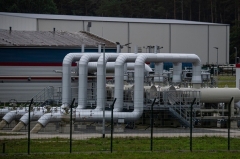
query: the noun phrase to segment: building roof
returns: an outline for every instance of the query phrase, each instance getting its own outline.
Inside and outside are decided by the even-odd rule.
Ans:
[[[130,18],[112,17],[103,17],[89,16],[85,16],[67,15],[63,15],[45,14],[40,14],[22,13],[14,13],[4,12],[0,12],[0,15],[6,15],[10,16],[21,17],[37,19],[46,19],[63,20],[67,20],[86,21],[94,21],[113,22],[123,22],[142,23],[151,23],[170,24],[179,24],[206,25],[228,25],[230,24],[212,23],[205,22],[189,21],[185,20],[167,19],[158,19],[140,18]]]
[[[21,47],[63,47],[80,48],[83,43],[86,47],[99,47],[97,46],[104,43],[106,47],[111,48],[116,48],[116,44],[110,41],[97,36],[88,32],[81,31],[79,32],[71,33],[73,32],[59,31],[24,31],[8,30],[4,30],[0,29],[0,47],[10,47],[14,46]]]

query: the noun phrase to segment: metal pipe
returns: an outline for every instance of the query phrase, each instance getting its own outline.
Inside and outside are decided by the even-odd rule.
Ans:
[[[193,72],[192,83],[202,84],[201,83],[201,64],[200,60],[198,56],[194,54],[166,54],[160,53],[162,54],[145,54],[138,56],[135,62],[135,66],[134,85],[134,106],[137,105],[137,106],[142,108],[143,106],[143,93],[144,79],[144,75],[143,70],[145,62],[174,62],[172,63],[181,62],[189,62],[193,63]]]
[[[71,67],[72,63],[77,61],[85,54],[81,53],[69,53],[64,57],[62,67],[62,105],[61,107],[63,108],[68,107],[71,101]]]
[[[143,111],[143,85],[144,73],[145,62],[171,62],[175,63],[180,61],[185,62],[193,62],[193,76],[192,83],[201,84],[201,65],[200,60],[197,55],[191,54],[185,54],[181,55],[177,54],[138,54],[129,54],[124,56],[118,57],[115,63],[115,81],[115,92],[115,96],[119,101],[119,98],[123,92],[116,89],[116,88],[120,82],[120,86],[119,89],[122,90],[123,84],[122,80],[124,72],[124,63],[127,62],[135,61],[135,77],[134,82],[135,80],[134,93],[134,112],[114,112],[114,121],[121,119],[128,121],[133,121],[137,119],[142,115]],[[76,111],[76,121],[102,121],[103,117],[103,111],[84,110],[86,111]],[[36,130],[39,130],[39,125],[45,126],[51,120],[60,121],[63,116],[62,112],[57,112],[59,113],[51,114],[47,113],[38,120],[39,124],[36,125]],[[107,122],[111,120],[111,112],[108,110],[105,114]],[[120,111],[123,105],[118,105],[120,106],[115,110]]]
[[[106,73],[114,73],[115,69],[115,61],[113,62],[107,62],[106,65]],[[98,62],[89,62],[88,65],[88,72],[96,72],[97,70],[97,66]],[[134,70],[134,64],[133,62],[131,63],[127,63],[127,70]],[[151,72],[153,71],[149,65],[145,64],[145,70],[143,71],[147,72]]]
[[[46,109],[42,107],[36,107],[34,109],[33,107],[33,111],[30,114],[30,121],[37,121],[40,117],[44,115],[45,112],[46,114],[47,109]],[[21,130],[24,126],[28,125],[29,120],[28,113],[26,113],[20,118],[20,122],[12,129],[13,132],[17,132]]]
[[[85,109],[87,101],[87,85],[88,67],[88,62],[95,61],[99,60],[97,59],[102,55],[99,53],[92,53],[90,54],[84,54],[79,61],[79,77],[78,94],[78,108],[81,109]]]
[[[3,117],[1,122],[0,123],[0,130],[4,128],[6,125],[6,124],[10,124],[14,119],[20,119],[20,117],[26,113],[27,113],[28,109],[29,108],[25,108],[21,109],[19,108],[16,110],[11,111],[4,115],[4,117]]]

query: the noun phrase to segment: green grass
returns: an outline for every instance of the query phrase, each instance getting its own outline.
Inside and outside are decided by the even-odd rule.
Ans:
[[[45,158],[60,158],[62,159],[79,158],[142,158],[193,158],[239,158],[240,156],[240,138],[231,138],[231,150],[237,150],[235,151],[227,151],[227,138],[219,137],[206,137],[199,137],[193,138],[193,153],[190,152],[189,141],[189,137],[164,137],[154,138],[153,143],[153,152],[150,151],[150,138],[133,137],[119,138],[114,138],[113,143],[113,154],[110,153],[110,138],[94,138],[83,140],[72,140],[72,154],[69,154],[70,148],[70,143],[68,139],[58,138],[59,137],[48,139],[32,139],[30,143],[30,154],[32,155],[27,155],[28,150],[27,143],[27,139],[14,139],[12,140],[0,139],[0,150],[2,150],[3,143],[5,143],[5,155],[0,154],[0,158],[12,158],[10,159],[19,158],[32,158],[36,159]]]
[[[216,77],[214,77],[218,79],[218,87],[220,88],[224,88],[222,87],[228,86],[230,88],[236,88],[236,76],[218,76],[218,78]]]
[[[104,153],[103,152],[97,153],[85,153],[77,154],[79,153],[65,154],[32,154],[28,155],[26,154],[22,155],[16,154],[18,155],[0,155],[0,158],[5,159],[82,159],[80,158],[89,159],[114,159],[112,158],[121,159],[238,159],[240,156],[239,152],[187,152],[182,152],[178,151],[180,152],[140,152],[136,153],[130,152],[126,152],[122,153],[122,152]]]

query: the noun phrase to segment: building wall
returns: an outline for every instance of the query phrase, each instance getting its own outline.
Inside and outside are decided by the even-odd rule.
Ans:
[[[73,52],[81,52],[81,48],[77,49],[73,49],[39,48],[0,48],[0,56],[3,58],[0,58],[0,102],[7,102],[13,98],[19,102],[25,102],[30,100],[43,89],[48,86],[54,86],[54,96],[57,96],[58,87],[62,87],[62,73],[61,75],[62,67],[62,63],[64,58],[68,53]],[[77,79],[74,77],[73,81],[74,81],[71,98],[77,98]],[[77,70],[76,63],[73,63],[71,68],[72,76],[77,76],[78,74]],[[98,52],[98,48],[94,49],[85,49],[85,52]],[[116,49],[105,49],[106,53],[109,52],[116,52]]]
[[[218,60],[218,63],[219,64],[228,64],[229,62],[229,31],[228,26],[209,26],[209,50],[210,64],[216,64]],[[217,50],[213,47],[218,47],[218,53],[217,52]],[[218,54],[218,59],[217,58],[217,54]]]
[[[130,23],[130,29],[129,34],[130,38],[130,42],[132,42],[132,51],[134,51],[134,46],[138,45],[137,46],[142,48],[142,52],[149,52],[147,46],[153,46],[157,45],[159,46],[163,46],[163,49],[161,49],[161,52],[168,52],[170,51],[169,46],[169,24],[155,24],[137,23]]]
[[[162,46],[161,52],[170,53],[195,53],[201,58],[202,64],[217,64],[216,51],[213,47],[218,47],[218,64],[225,64],[229,63],[229,25],[207,24],[203,24],[199,25],[195,24],[180,24],[168,23],[164,24],[158,23],[120,22],[114,22],[96,21],[91,21],[90,32],[113,42],[119,42],[123,45],[131,42],[130,48],[126,47],[123,47],[122,52],[134,52],[136,46],[141,47],[142,52],[146,52],[146,47],[150,45],[153,46],[155,45]],[[40,19],[34,21],[36,26],[32,27],[34,19],[23,18],[19,17],[7,16],[3,18],[2,14],[0,19],[7,19],[5,22],[0,24],[0,29],[8,29],[10,24],[15,28],[20,29],[31,30],[35,28],[40,31],[52,31],[53,29],[72,32],[83,30],[87,31],[88,30],[87,26],[91,19],[89,21],[83,20]]]
[[[54,20],[42,19],[38,19],[37,21],[38,25],[38,29],[36,30],[41,31],[52,31],[53,29],[54,28],[59,31],[63,31],[76,32],[83,31],[83,21],[79,21],[63,20]]]
[[[104,38],[105,39],[109,40],[113,42],[119,42],[120,44],[124,44],[128,43],[128,23],[109,22],[99,22],[93,21],[95,22],[91,22],[90,32],[94,34]],[[85,20],[84,25],[85,23],[85,31],[89,30],[88,29],[87,27],[87,23]],[[124,52],[127,52],[127,50],[124,50]]]
[[[202,64],[206,64],[207,61],[208,63],[208,39],[208,26],[204,25],[179,25],[173,24],[175,25],[171,25],[171,38],[170,42],[171,48],[170,52],[175,53],[191,53],[196,54],[200,57]]]
[[[12,30],[16,30],[31,31],[36,31],[37,27],[37,20],[32,18],[27,18],[11,16],[0,15],[0,29],[10,30],[9,29],[9,27],[12,27]]]
[[[39,102],[42,102],[48,98],[48,92],[43,90],[47,90],[46,88],[50,86],[53,87],[54,90],[53,95],[55,100],[57,100],[61,99],[61,94],[58,94],[59,90],[61,90],[62,85],[61,81],[59,82],[34,82],[28,81],[30,82],[24,82],[18,83],[14,82],[10,83],[0,83],[1,90],[0,91],[0,101],[3,102],[8,102],[13,99],[17,101],[18,102],[25,102],[29,101],[37,95],[43,99],[38,98]],[[77,94],[78,90],[73,88],[76,88],[78,84],[76,80],[76,82],[73,82],[71,86],[73,89],[72,88],[71,97],[76,99],[77,102]],[[45,97],[44,95],[45,93]]]

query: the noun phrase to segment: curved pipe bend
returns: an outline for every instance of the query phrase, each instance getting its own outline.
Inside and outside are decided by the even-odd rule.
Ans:
[[[6,114],[5,115],[2,119],[2,122],[0,123],[6,123],[4,124],[0,124],[1,125],[0,128],[1,130],[4,126],[5,127],[6,124],[10,124],[14,119],[20,119],[22,115],[24,115],[27,111],[28,113],[28,108],[23,108],[25,109],[19,109],[11,111]]]

